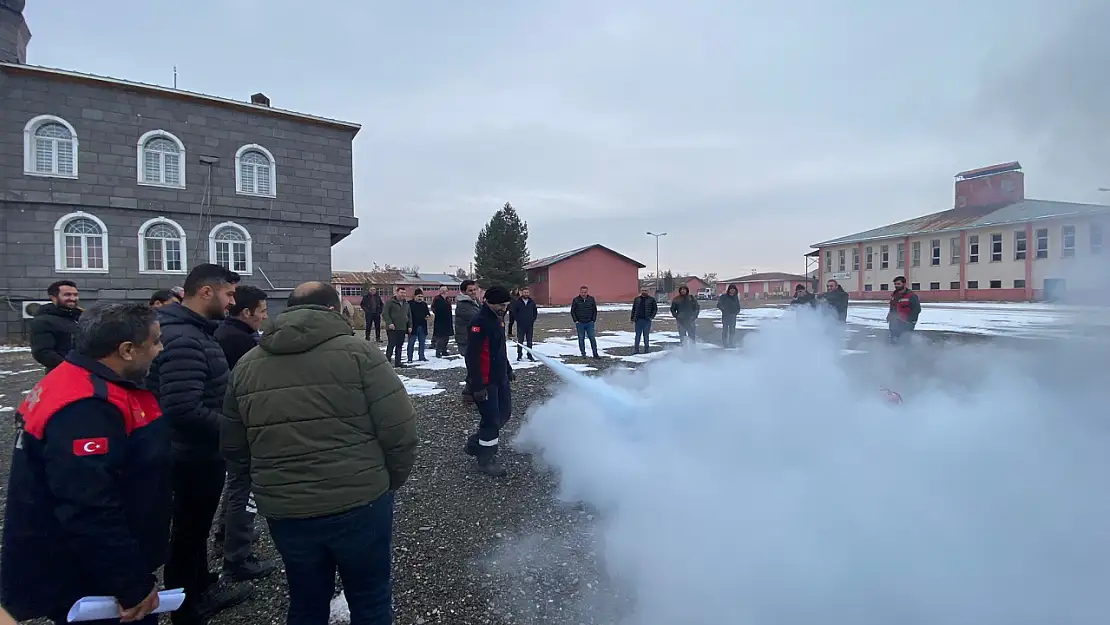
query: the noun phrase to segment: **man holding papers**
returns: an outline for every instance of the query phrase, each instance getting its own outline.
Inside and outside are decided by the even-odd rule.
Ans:
[[[73,602],[90,595],[112,596],[120,607],[120,622],[154,624],[158,598],[155,571],[163,564],[167,550],[171,503],[170,476],[170,435],[155,398],[139,384],[156,355],[161,351],[160,326],[154,311],[145,304],[115,304],[98,308],[82,316],[74,350],[27,394],[18,409],[20,429],[13,452],[0,557],[0,602],[19,620],[45,616],[63,624]]]

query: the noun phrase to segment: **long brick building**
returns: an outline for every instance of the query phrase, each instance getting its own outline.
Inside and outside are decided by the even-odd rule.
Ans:
[[[274,108],[262,93],[242,101],[25,63],[30,32],[22,15],[24,0],[0,0],[0,233],[0,299],[0,340],[18,338],[23,329],[24,302],[46,299],[45,288],[52,281],[68,277],[78,283],[85,307],[97,300],[145,300],[153,290],[180,285],[191,266],[203,262],[218,262],[244,275],[244,281],[278,295],[306,279],[331,279],[331,247],[357,228],[353,196],[352,143],[360,125]]]

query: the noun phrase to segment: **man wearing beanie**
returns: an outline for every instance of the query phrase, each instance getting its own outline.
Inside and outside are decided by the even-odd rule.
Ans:
[[[508,420],[511,414],[511,395],[509,383],[515,378],[507,357],[504,318],[511,298],[506,288],[494,285],[485,291],[484,304],[470,321],[465,354],[468,386],[480,413],[480,422],[477,432],[469,437],[465,449],[468,455],[476,457],[479,470],[488,475],[497,477],[505,475],[505,471],[496,460],[500,429]]]

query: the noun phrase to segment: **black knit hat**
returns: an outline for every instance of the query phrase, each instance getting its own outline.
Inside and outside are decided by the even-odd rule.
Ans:
[[[484,298],[488,304],[500,304],[509,302],[511,299],[509,292],[504,287],[495,285],[486,290]]]

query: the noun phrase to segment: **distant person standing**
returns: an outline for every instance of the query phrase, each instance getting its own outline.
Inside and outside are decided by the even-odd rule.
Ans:
[[[229,375],[226,357],[214,334],[232,304],[239,275],[219,265],[206,263],[193,267],[185,281],[183,303],[164,306],[158,310],[164,349],[153,362],[145,383],[156,397],[172,432],[173,521],[169,556],[164,573],[166,588],[184,587],[186,594],[185,604],[171,615],[173,625],[203,625],[209,616],[246,600],[252,589],[248,584],[221,589],[218,585],[219,574],[208,571],[208,542],[225,483],[226,470],[219,446],[219,419]]]
[[[598,313],[597,303],[593,296],[589,294],[588,286],[581,286],[579,294],[572,301],[570,307],[570,314],[575,325],[581,357],[586,358],[585,340],[588,336],[592,351],[593,358],[600,358],[596,342],[595,329]]]
[[[177,303],[181,303],[184,299],[184,288],[180,286],[174,286],[170,290],[177,302]]]
[[[494,285],[485,292],[485,303],[470,322],[470,336],[465,354],[468,386],[480,414],[480,422],[477,431],[469,437],[465,449],[468,455],[476,457],[479,470],[488,475],[499,477],[506,473],[496,459],[499,443],[499,430],[507,423],[511,415],[511,398],[510,383],[515,377],[508,360],[506,348],[506,329],[504,319],[511,298],[507,289]]]
[[[330,285],[312,281],[294,288],[285,310],[275,316],[257,348],[242,358],[233,373],[221,420],[221,447],[232,473],[251,473],[259,513],[266,517],[271,535],[285,565],[289,597],[287,625],[327,625],[338,571],[354,625],[387,625],[393,623],[391,577],[394,493],[404,485],[413,467],[418,441],[415,410],[401,380],[378,349],[357,337],[340,313],[340,294]]]
[[[731,348],[735,347],[735,339],[736,323],[737,317],[741,308],[737,287],[730,284],[727,288],[725,293],[720,296],[717,303],[717,308],[721,311],[722,319],[722,344],[724,348]]]
[[[680,343],[687,337],[692,344],[696,343],[697,321],[700,314],[700,306],[696,298],[690,294],[688,287],[684,285],[679,288],[678,295],[672,300],[670,310],[676,321]]]
[[[826,287],[826,292],[820,295],[818,299],[822,301],[829,306],[836,317],[842,323],[846,323],[849,301],[848,293],[840,286],[836,280],[828,280]]]
[[[635,331],[635,342],[634,353],[638,355],[640,342],[642,336],[645,354],[650,351],[649,340],[652,322],[658,312],[658,303],[647,287],[642,287],[639,295],[634,300],[631,313],[631,318]]]
[[[475,280],[463,280],[460,286],[460,293],[456,298],[456,305],[454,313],[454,336],[460,355],[465,356],[471,327],[469,322],[479,312],[478,295],[479,288]],[[461,393],[464,402],[472,401],[472,396],[469,387],[465,383]]]
[[[428,361],[425,355],[425,347],[428,330],[428,320],[431,315],[428,304],[424,300],[423,291],[418,288],[414,290],[413,299],[409,304],[412,328],[408,336],[407,353],[407,363],[413,363],[414,347],[418,345],[418,355],[419,361],[424,362]]]
[[[531,349],[533,345],[534,324],[538,316],[538,308],[535,302],[530,296],[530,288],[526,286],[520,289],[518,298],[511,303],[508,312],[508,334],[513,335],[513,325],[516,324],[517,356],[516,360],[520,361],[523,356],[522,344]],[[527,356],[529,361],[534,361],[533,355],[529,352]]]
[[[111,596],[117,601],[125,622],[155,625],[159,617],[149,615],[159,606],[156,572],[165,561],[170,523],[170,435],[154,396],[137,384],[162,347],[157,315],[145,304],[113,304],[95,308],[83,317],[75,348],[25,396],[17,411],[20,428],[12,453],[0,556],[0,601],[18,620],[46,617],[59,625],[67,622],[67,612],[76,600],[88,595]]]
[[[249,474],[228,472],[221,505],[222,515],[215,534],[215,544],[223,549],[223,572],[235,581],[249,581],[267,576],[277,569],[278,563],[272,560],[259,560],[250,550],[258,535],[255,525],[255,506],[252,495]],[[229,309],[228,316],[215,331],[214,335],[224,353],[230,369],[234,370],[239,360],[259,343],[259,328],[268,317],[267,294],[258,287],[239,284],[235,290],[234,303]]]
[[[798,307],[807,306],[814,309],[817,307],[817,300],[814,294],[810,293],[804,284],[798,284],[795,288],[794,296],[790,302],[788,307]]]
[[[365,326],[365,339],[370,341],[371,329],[373,327],[376,342],[381,342],[381,320],[384,307],[384,303],[376,288],[370,286],[360,302],[360,306],[364,312]]]
[[[153,308],[158,308],[171,303],[180,303],[171,290],[167,289],[163,289],[153,292],[147,303]]]
[[[398,368],[403,367],[402,360],[402,349],[408,335],[412,329],[412,320],[411,311],[407,297],[407,288],[399,285],[395,290],[395,295],[384,304],[382,315],[382,321],[387,330],[387,345],[386,356],[387,360],[395,357],[394,366]]]
[[[30,343],[32,357],[49,372],[62,363],[73,345],[79,319],[82,312],[78,305],[79,293],[75,283],[69,280],[60,280],[48,285],[47,292],[50,302],[39,307],[30,323]]]
[[[895,289],[891,296],[887,318],[889,333],[889,339],[892,344],[900,342],[902,335],[914,331],[921,311],[919,296],[907,287],[905,276],[897,276],[893,282]]]
[[[452,311],[450,302],[447,297],[448,291],[447,286],[441,286],[437,295],[433,298],[430,308],[433,318],[433,328],[432,334],[436,357],[444,357],[448,355],[448,341],[454,331],[452,319]]]

